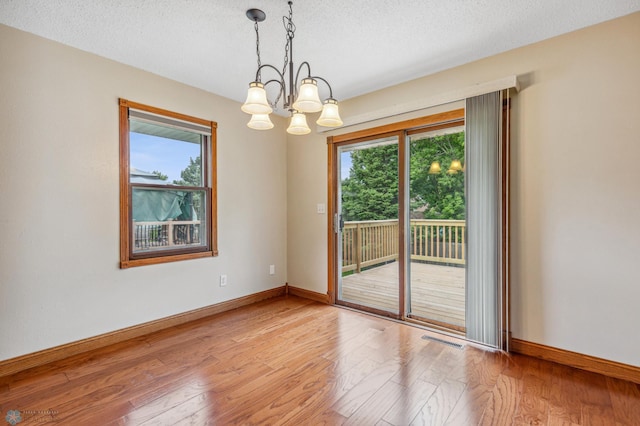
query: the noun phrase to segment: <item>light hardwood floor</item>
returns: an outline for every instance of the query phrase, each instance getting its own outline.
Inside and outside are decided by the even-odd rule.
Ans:
[[[640,387],[635,384],[523,356],[486,351],[467,345],[462,350],[421,337],[438,335],[407,325],[286,295],[88,353],[0,380],[0,403],[3,418],[8,410],[22,410],[25,416],[33,416],[19,425],[37,424],[33,412],[53,410],[53,421],[38,424],[88,425],[202,425],[206,424],[373,425],[577,424],[637,425],[640,421]]]
[[[465,271],[463,267],[456,267],[412,262],[410,271],[411,283],[411,313],[420,317],[442,323],[449,324],[464,329],[465,325]],[[346,276],[342,278],[342,297],[345,301],[397,313],[398,309],[398,263],[395,262],[376,267],[359,273]]]

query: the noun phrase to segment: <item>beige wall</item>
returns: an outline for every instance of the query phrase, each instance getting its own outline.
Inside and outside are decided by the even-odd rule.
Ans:
[[[246,128],[247,115],[239,111],[239,104],[185,85],[0,25],[0,214],[0,360],[284,285],[286,281],[286,143],[283,120],[276,118],[277,130],[261,133]],[[219,257],[119,270],[118,97],[211,120],[218,121],[218,147]],[[220,274],[228,274],[228,287],[220,288],[217,281]],[[276,275],[269,276],[269,264],[276,264]]]
[[[512,329],[514,337],[625,363],[640,366],[640,341],[637,337],[640,320],[640,191],[640,101],[640,13],[631,15],[341,103],[343,117],[349,117],[515,74],[521,78],[522,90],[515,96],[512,117]],[[315,214],[315,203],[326,202],[326,134],[306,139],[288,137],[288,284],[322,293],[326,293],[326,216]],[[369,124],[364,127],[407,118],[398,117]],[[426,110],[414,115],[428,115],[436,110]]]

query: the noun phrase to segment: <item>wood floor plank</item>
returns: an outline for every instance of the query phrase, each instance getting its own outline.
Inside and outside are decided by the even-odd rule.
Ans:
[[[502,423],[507,424],[513,420],[515,416],[518,403],[518,397],[522,391],[521,383],[516,379],[510,376],[504,375],[500,375],[492,391],[492,394],[484,413],[482,417],[482,425],[492,425]]]
[[[411,425],[443,425],[450,414],[465,389],[466,384],[452,380],[445,380],[439,384],[434,392],[411,422]]]
[[[556,416],[551,413],[550,414],[548,420],[546,424],[546,425],[551,426],[579,426],[579,424],[578,423],[574,423],[567,420],[565,418]]]
[[[145,403],[127,414],[124,419],[128,424],[139,424],[155,418],[193,398],[207,392],[207,386],[197,379],[193,379],[187,383],[164,394],[153,400],[145,401]]]
[[[384,415],[402,396],[406,389],[398,384],[391,381],[386,381],[381,387],[374,392],[372,396],[353,413],[344,424],[347,425],[369,425],[374,424],[381,419]]]
[[[331,362],[323,358],[315,358],[307,362],[307,364],[296,370],[284,368],[252,381],[241,387],[225,394],[224,405],[220,407],[222,412],[219,418],[220,424],[246,424],[254,413],[262,412],[271,415],[269,407],[275,403],[274,395],[278,393],[282,398],[290,399],[292,391],[309,376],[315,376],[331,366]]]
[[[405,367],[401,369],[393,376],[391,380],[399,384],[410,388],[434,363],[434,359],[425,357],[417,353],[410,361],[406,363]]]
[[[408,425],[417,415],[438,387],[430,383],[419,380],[412,383],[410,387],[400,385],[401,392],[400,397],[382,417],[383,420],[393,425]]]
[[[81,386],[67,390],[63,396],[64,402],[55,405],[58,415],[58,420],[65,424],[90,424],[99,418],[120,418],[133,408],[128,400],[128,395],[139,391],[154,382],[155,372],[162,372],[162,362],[152,359],[135,366],[88,382]],[[38,402],[47,408],[62,395],[52,395]]]
[[[365,358],[358,364],[350,368],[344,370],[338,377],[338,382],[340,385],[340,389],[346,393],[361,382],[372,373],[379,368],[381,364],[368,358]]]
[[[323,411],[315,415],[306,416],[301,422],[299,418],[295,418],[285,424],[288,426],[311,425],[318,426],[340,426],[344,424],[347,420],[346,418],[331,410]]]
[[[324,356],[326,358],[330,360],[335,360],[352,352],[361,349],[366,343],[368,341],[376,335],[383,333],[383,331],[375,328],[367,327],[358,332],[356,331],[351,334],[348,339],[340,339],[337,345],[328,351]]]
[[[438,385],[446,378],[450,377],[451,373],[457,366],[462,356],[462,351],[449,347],[437,342],[432,342],[432,349],[439,352],[430,368],[421,375],[420,379]]]
[[[331,406],[347,393],[358,381],[354,379],[355,383],[351,384],[346,376],[349,373],[338,367],[334,363],[332,375],[336,380],[328,380],[325,385],[315,392],[304,404],[305,406],[303,410],[297,410],[293,417],[287,419],[284,423],[288,425],[327,424],[341,424],[347,419],[331,409]],[[364,373],[357,375],[363,378],[376,367],[372,367],[365,375]],[[363,359],[361,363],[367,362],[371,360]]]
[[[321,358],[321,362],[314,368],[309,369],[305,366],[304,376],[293,386],[290,387],[285,393],[263,408],[256,411],[243,422],[250,424],[271,424],[284,423],[295,416],[313,402],[313,397],[323,389],[332,386],[336,381],[336,377],[330,372],[332,364]]]
[[[451,425],[471,425],[479,424],[492,395],[492,388],[483,384],[468,384],[463,391],[454,408],[444,424]]]
[[[382,386],[394,376],[401,367],[398,362],[391,360],[379,366],[359,383],[347,392],[332,408],[341,415],[348,418],[356,411]]]
[[[640,422],[640,391],[636,385],[632,383],[613,378],[606,378],[608,388],[614,413],[615,419],[618,423],[632,425]]]
[[[521,380],[522,386],[522,392],[514,418],[514,423],[519,424],[544,424],[547,420],[549,416],[549,404],[551,380],[551,364],[545,361],[531,358],[526,360],[528,364],[526,370]]]
[[[271,321],[266,321],[258,324],[254,324],[251,328],[241,333],[235,333],[233,340],[239,342],[250,340],[263,335],[267,335],[290,325],[299,325],[308,322],[308,317],[312,316],[319,311],[322,307],[318,305],[313,305],[301,312],[295,310],[291,310],[280,314],[272,318]]]
[[[330,425],[353,424],[392,426],[411,424],[437,425],[512,424],[582,425],[591,424],[640,425],[640,387],[631,383],[519,355],[507,355],[466,345],[461,350],[421,337],[432,333],[407,325],[291,296],[283,296],[110,346],[6,377],[0,381],[0,404],[3,409],[40,410],[56,410],[56,424],[83,425],[169,425],[242,424]]]
[[[582,403],[579,397],[579,385],[573,377],[574,370],[569,367],[555,364],[552,367],[553,378],[552,376],[549,404],[549,419],[553,418],[555,422],[564,422],[568,424],[582,424],[582,412],[581,407]],[[518,356],[518,359],[525,363],[522,370],[526,372],[527,357]]]
[[[139,423],[134,420],[133,424],[144,426],[159,426],[172,425],[190,417],[193,413],[210,407],[214,405],[215,393],[211,392],[202,392],[189,398],[148,420]]]
[[[33,377],[26,377],[19,381],[5,385],[6,387],[2,390],[0,390],[0,401],[5,401],[11,398],[18,399],[22,397],[25,397],[44,388],[50,388],[69,383],[69,379],[65,373],[52,372],[50,373]]]

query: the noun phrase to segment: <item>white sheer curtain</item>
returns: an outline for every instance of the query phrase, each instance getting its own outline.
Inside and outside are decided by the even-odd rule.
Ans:
[[[495,347],[501,347],[501,297],[500,263],[501,165],[500,156],[502,99],[500,91],[466,99],[465,133],[466,137],[466,175],[467,233],[466,316],[466,337],[471,340]]]

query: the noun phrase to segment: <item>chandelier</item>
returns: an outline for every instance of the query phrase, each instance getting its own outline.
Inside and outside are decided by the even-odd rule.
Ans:
[[[331,87],[325,79],[318,76],[312,76],[309,62],[302,62],[294,75],[293,52],[293,40],[296,28],[292,19],[292,1],[288,1],[289,9],[289,16],[283,16],[283,21],[286,32],[286,40],[284,65],[281,71],[273,65],[261,63],[259,31],[258,23],[264,21],[266,16],[262,10],[256,9],[247,10],[246,15],[254,24],[256,35],[257,68],[255,80],[250,83],[246,100],[240,109],[244,112],[253,115],[247,125],[250,129],[267,130],[275,127],[268,116],[281,100],[283,108],[289,111],[291,119],[286,132],[296,135],[303,135],[311,132],[305,114],[318,112],[322,111],[316,123],[324,127],[340,127],[343,123],[339,115],[338,102],[334,99]],[[279,88],[277,96],[271,103],[267,98],[266,86],[273,83],[277,84]],[[328,88],[330,96],[321,103],[319,96],[318,81],[323,82]],[[262,72],[268,70],[275,71],[275,78],[262,82]],[[306,75],[299,81],[300,73],[306,70]],[[288,88],[286,76],[288,71]]]
[[[466,172],[466,167],[462,165],[460,161],[456,159],[452,160],[452,161],[447,173],[451,175],[456,174],[461,171],[462,172]],[[441,171],[441,167],[439,161],[433,161],[430,166],[428,170],[428,174],[439,174]]]

